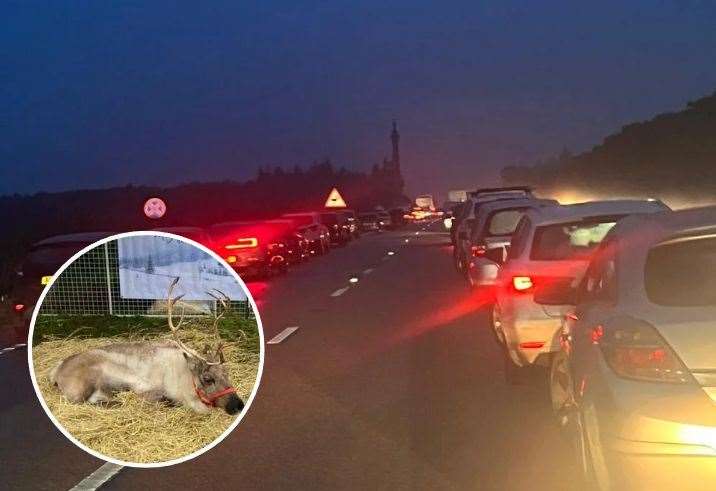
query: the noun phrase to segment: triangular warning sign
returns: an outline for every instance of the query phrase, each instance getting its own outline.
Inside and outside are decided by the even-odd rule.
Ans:
[[[325,208],[345,208],[348,206],[338,191],[337,188],[333,188],[329,194],[327,199],[325,203]]]

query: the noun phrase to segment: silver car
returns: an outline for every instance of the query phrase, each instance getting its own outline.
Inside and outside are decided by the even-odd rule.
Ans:
[[[535,292],[535,301],[547,305],[577,304],[561,329],[561,349],[553,358],[550,373],[550,389],[553,405],[563,426],[574,439],[585,475],[597,489],[700,489],[716,489],[716,207],[627,217],[610,231],[595,254],[582,281],[576,290],[563,283]]]

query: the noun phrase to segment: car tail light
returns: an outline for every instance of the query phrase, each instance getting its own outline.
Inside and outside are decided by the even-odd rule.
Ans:
[[[615,373],[621,377],[654,382],[687,383],[691,381],[691,376],[687,368],[672,349],[668,345],[653,326],[643,321],[631,318],[618,318],[613,320],[608,324],[598,326],[593,329],[591,335],[592,342],[600,347],[606,361]]]
[[[524,342],[519,344],[520,348],[527,349],[538,349],[543,347],[545,343],[541,341],[531,341],[529,342]]]
[[[473,257],[480,257],[484,256],[487,250],[486,246],[484,245],[474,245],[472,246],[471,247],[471,252]]]
[[[13,305],[13,307],[14,311],[20,313],[24,311],[26,307],[24,304],[20,303],[17,303]]]
[[[520,292],[526,292],[530,290],[534,287],[534,283],[532,277],[528,276],[514,276],[512,279],[512,285],[515,291]]]
[[[237,261],[237,257],[232,255],[226,258],[226,261],[231,264],[236,263]]]
[[[241,238],[237,239],[235,244],[229,244],[225,246],[226,249],[231,250],[238,249],[253,248],[258,246],[258,239],[254,237],[248,238]]]

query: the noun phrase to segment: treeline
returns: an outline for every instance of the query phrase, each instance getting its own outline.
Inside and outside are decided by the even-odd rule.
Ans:
[[[127,186],[96,190],[81,190],[52,193],[43,192],[30,195],[0,196],[0,220],[6,225],[0,238],[0,292],[6,291],[13,267],[33,242],[52,235],[91,231],[104,231],[119,232],[169,226],[207,226],[217,222],[250,219],[272,218],[284,212],[317,209],[322,207],[330,190],[336,186],[351,207],[358,209],[371,208],[379,204],[390,207],[402,200],[402,187],[380,172],[362,173],[336,167],[327,159],[307,167],[260,169],[256,178],[246,182],[229,181],[206,183],[190,183],[171,187]],[[160,220],[150,220],[144,217],[142,207],[145,200],[152,196],[160,196],[168,203],[168,213]]]
[[[636,123],[625,126],[617,133],[609,136],[599,145],[584,153],[572,155],[565,151],[561,155],[532,166],[513,166],[504,168],[502,172],[503,180],[510,184],[525,183],[544,190],[551,190],[568,188],[581,191],[602,193],[643,194],[662,196],[700,197],[713,195],[713,190],[716,184],[716,93],[689,103],[683,111],[661,114],[649,121]]]

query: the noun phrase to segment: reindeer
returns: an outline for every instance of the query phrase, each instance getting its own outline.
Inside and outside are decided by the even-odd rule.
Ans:
[[[211,407],[219,407],[229,414],[236,414],[244,407],[244,403],[236,394],[236,389],[230,385],[224,363],[223,345],[218,330],[218,323],[228,310],[230,298],[218,290],[207,293],[217,300],[217,308],[214,313],[213,332],[218,339],[218,346],[213,350],[206,344],[202,355],[187,346],[179,339],[178,331],[184,320],[184,308],[177,324],[173,323],[173,308],[182,295],[172,298],[173,291],[180,278],[176,277],[170,285],[167,298],[167,319],[173,340],[116,343],[75,354],[63,360],[50,374],[50,380],[70,402],[77,403],[108,404],[118,391],[132,391],[148,401],[184,405],[199,413],[208,413]]]

